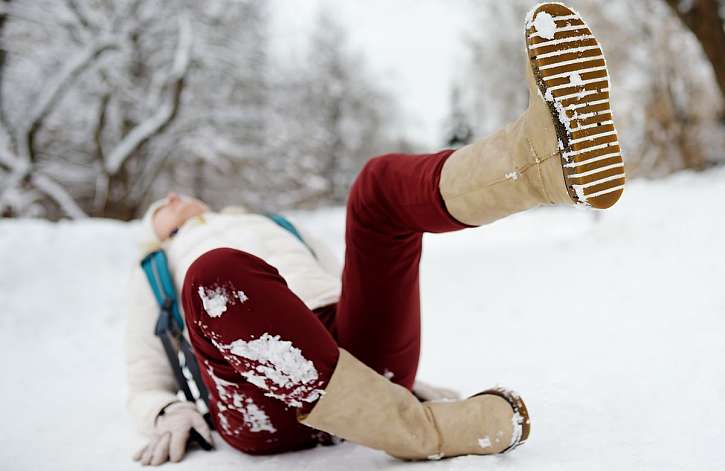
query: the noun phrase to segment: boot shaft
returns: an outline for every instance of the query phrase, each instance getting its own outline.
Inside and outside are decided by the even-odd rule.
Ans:
[[[451,215],[461,222],[471,225],[486,224],[511,214],[541,205],[578,203],[602,209],[612,206],[621,196],[625,178],[618,140],[609,103],[609,81],[607,68],[600,45],[586,24],[577,13],[562,4],[547,3],[536,6],[528,16],[525,41],[527,81],[530,96],[528,109],[515,121],[496,133],[454,152],[443,167],[440,184],[440,192]]]

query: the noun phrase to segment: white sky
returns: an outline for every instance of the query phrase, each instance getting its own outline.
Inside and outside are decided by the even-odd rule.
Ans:
[[[475,26],[468,1],[411,0],[273,0],[273,47],[280,53],[298,57],[320,7],[328,8],[348,30],[351,48],[364,54],[373,76],[378,80],[385,81],[385,87],[395,95],[402,107],[404,128],[402,132],[434,150],[442,147],[443,137],[442,125],[448,109],[450,85],[458,77],[466,56],[463,41],[465,31]]]

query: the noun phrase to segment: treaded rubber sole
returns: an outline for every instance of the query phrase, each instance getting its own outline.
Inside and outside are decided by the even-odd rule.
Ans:
[[[600,44],[579,14],[560,3],[544,3],[536,6],[528,15],[526,27],[526,41],[529,60],[540,91],[551,111],[558,137],[565,183],[573,201],[600,209],[606,209],[615,204],[622,194],[625,182],[624,164],[610,104],[610,91],[609,76],[605,58]]]

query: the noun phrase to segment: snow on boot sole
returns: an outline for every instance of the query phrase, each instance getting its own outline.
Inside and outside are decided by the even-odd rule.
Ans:
[[[549,106],[559,141],[565,183],[572,200],[599,209],[606,209],[615,204],[622,194],[625,182],[624,166],[609,100],[610,96],[609,76],[605,58],[600,44],[579,14],[560,3],[544,3],[536,6],[528,15],[526,26],[526,42],[529,61],[540,92]]]
[[[524,402],[518,394],[512,390],[501,387],[495,387],[476,394],[473,397],[484,395],[493,395],[498,396],[506,400],[510,405],[514,412],[513,420],[514,430],[514,434],[511,445],[500,453],[507,453],[525,443],[528,438],[530,433],[531,423],[530,417],[528,411]]]

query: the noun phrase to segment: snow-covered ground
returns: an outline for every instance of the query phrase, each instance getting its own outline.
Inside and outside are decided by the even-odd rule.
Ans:
[[[400,463],[382,453],[351,444],[268,457],[251,457],[235,452],[218,439],[215,453],[196,451],[171,469],[242,470],[494,469],[507,470],[725,470],[725,401],[725,220],[721,203],[725,198],[725,168],[703,174],[683,174],[657,182],[632,181],[619,205],[596,219],[591,212],[566,209],[545,209],[521,214],[486,227],[452,234],[426,236],[422,273],[424,333],[420,378],[455,387],[466,395],[498,383],[518,388],[527,401],[534,421],[530,442],[511,455],[492,457],[467,457],[420,464]],[[98,220],[53,224],[41,221],[0,221],[0,352],[0,469],[11,471],[47,469],[89,470],[140,469],[129,457],[140,440],[133,435],[125,410],[123,287],[128,266],[135,261],[134,224]],[[328,240],[342,255],[343,213],[342,209],[293,214],[294,219]]]

